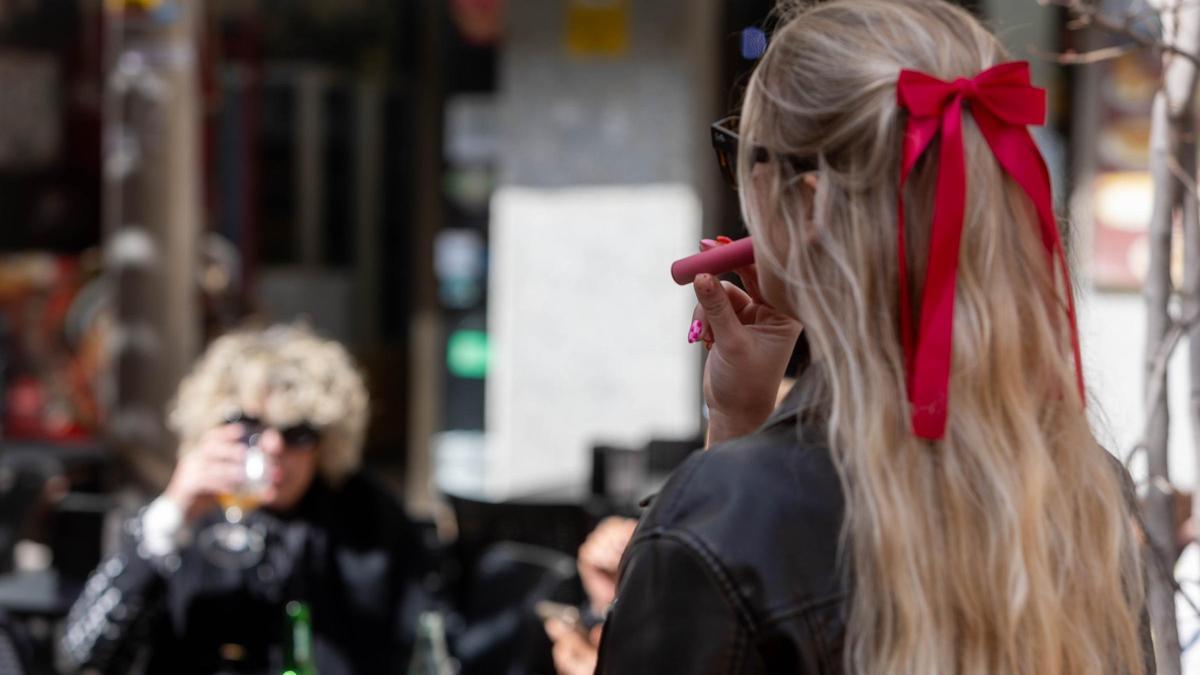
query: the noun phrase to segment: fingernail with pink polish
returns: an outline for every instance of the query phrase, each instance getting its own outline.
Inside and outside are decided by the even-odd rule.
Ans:
[[[703,331],[703,323],[699,320],[694,320],[689,328],[688,337],[688,343],[691,344],[695,343],[700,337]]]

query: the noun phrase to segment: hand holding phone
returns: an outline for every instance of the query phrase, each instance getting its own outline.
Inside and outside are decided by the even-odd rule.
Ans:
[[[586,638],[590,633],[590,628],[586,626],[578,608],[571,605],[545,600],[535,603],[535,611],[540,619],[544,622],[552,620],[557,620],[573,631]]]

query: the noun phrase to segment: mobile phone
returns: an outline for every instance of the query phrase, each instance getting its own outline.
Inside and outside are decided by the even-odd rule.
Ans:
[[[584,622],[578,608],[570,605],[546,600],[536,602],[534,609],[537,615],[543,622],[552,619],[557,619],[584,637],[588,637],[589,628]]]

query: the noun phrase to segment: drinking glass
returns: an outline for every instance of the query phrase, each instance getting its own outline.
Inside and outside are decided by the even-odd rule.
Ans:
[[[248,429],[242,440],[246,447],[242,469],[242,481],[234,492],[217,495],[217,500],[223,511],[224,519],[203,531],[198,542],[208,559],[219,566],[229,568],[243,568],[253,566],[262,558],[264,544],[264,535],[260,530],[245,524],[245,516],[260,505],[266,485],[266,458],[261,446],[261,428]]]

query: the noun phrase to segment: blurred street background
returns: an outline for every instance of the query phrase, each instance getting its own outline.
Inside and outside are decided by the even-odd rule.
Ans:
[[[526,539],[571,554],[598,516],[595,499],[629,516],[686,452],[702,445],[701,348],[685,343],[694,296],[669,280],[669,263],[695,251],[702,236],[744,236],[735,194],[722,185],[709,140],[709,124],[737,109],[742,85],[767,42],[768,0],[0,0],[0,608],[28,617],[47,640],[71,593],[100,559],[106,523],[125,497],[160,492],[174,464],[176,446],[162,414],[180,378],[212,337],[249,322],[301,321],[349,346],[366,375],[372,400],[365,464],[402,494],[410,511],[471,537]],[[1069,27],[1065,11],[1029,0],[963,2],[983,17],[1049,92],[1049,123],[1036,134],[1051,167],[1081,291],[1081,334],[1097,429],[1109,450],[1124,457],[1141,434],[1144,313],[1141,296],[1152,191],[1147,166],[1151,100],[1157,86],[1157,57],[1140,51],[1090,66],[1059,66],[1053,55],[1103,46],[1108,38]],[[1172,436],[1172,466],[1180,484],[1193,484],[1197,465],[1187,434]],[[522,506],[546,508],[522,526],[493,513]],[[1186,380],[1177,376],[1171,390],[1172,412],[1186,419]],[[1194,615],[1180,609],[1183,641],[1198,629]]]

